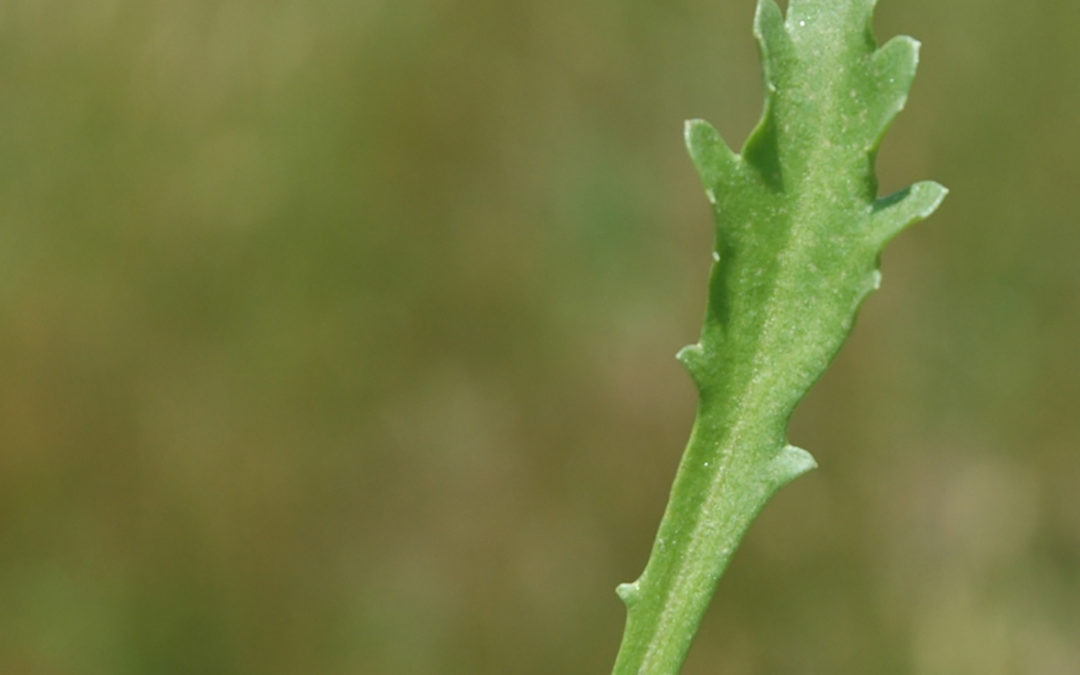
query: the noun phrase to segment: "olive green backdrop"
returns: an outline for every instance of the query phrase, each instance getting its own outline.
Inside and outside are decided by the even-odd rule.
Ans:
[[[738,146],[762,106],[750,0],[470,0],[0,0],[0,672],[9,675],[368,675],[608,673],[625,618],[612,589],[642,570],[694,412],[695,392],[672,355],[697,337],[711,252],[710,208],[681,144],[682,120],[705,116]],[[883,192],[929,177],[953,189],[938,215],[898,237],[884,256],[884,286],[866,305],[850,343],[793,420],[792,441],[813,451],[822,467],[781,492],[755,525],[721,585],[685,674],[1063,675],[1080,671],[1080,348],[1080,220],[1076,204],[1080,186],[1080,5],[1070,2],[880,0],[877,34],[911,33],[924,41],[922,73],[879,158]]]

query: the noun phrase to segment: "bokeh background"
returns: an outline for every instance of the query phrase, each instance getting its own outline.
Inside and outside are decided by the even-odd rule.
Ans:
[[[642,570],[694,412],[694,390],[672,355],[698,336],[711,253],[710,209],[680,141],[684,118],[707,117],[737,146],[756,122],[762,99],[750,0],[470,0],[0,0],[0,672],[5,675],[338,674],[342,675],[609,673],[625,615],[612,589]],[[938,215],[898,237],[884,256],[884,287],[868,301],[848,346],[794,418],[791,439],[815,453],[822,467],[781,492],[754,526],[723,582],[685,670],[686,674],[1061,675],[1080,672],[1080,349],[1080,236],[1075,195],[1080,187],[1080,3],[998,0],[883,0],[875,24],[880,38],[909,32],[924,41],[922,73],[879,158],[883,193],[932,177],[953,189]]]

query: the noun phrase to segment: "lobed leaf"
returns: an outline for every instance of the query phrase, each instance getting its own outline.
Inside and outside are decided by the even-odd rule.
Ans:
[[[716,242],[708,305],[700,339],[678,353],[700,392],[698,413],[649,561],[638,581],[618,587],[629,615],[614,673],[675,674],[679,670],[714,588],[751,521],[778,488],[817,465],[808,452],[787,443],[787,424],[797,404],[823,372],[849,333],[861,301],[880,284],[879,258],[883,246],[903,228],[932,214],[948,191],[936,182],[919,182],[889,197],[879,198],[872,163],[885,130],[905,104],[918,62],[918,41],[905,37],[894,38],[878,50],[871,29],[874,0],[791,0],[786,18],[774,0],[759,0],[754,22],[766,83],[764,113],[739,155],[732,151],[716,129],[700,119],[686,123],[686,145],[715,212]]]

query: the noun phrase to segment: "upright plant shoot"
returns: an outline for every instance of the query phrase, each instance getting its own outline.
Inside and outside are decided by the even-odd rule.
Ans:
[[[919,42],[902,35],[878,48],[870,27],[875,0],[790,0],[786,18],[774,0],[758,0],[754,29],[763,62],[766,91],[764,114],[739,155],[731,151],[714,128],[699,119],[686,123],[686,143],[714,209],[716,236],[708,304],[700,340],[678,353],[700,392],[697,416],[647,566],[636,582],[619,585],[618,593],[629,609],[626,628],[614,670],[615,674],[673,675],[679,671],[717,583],[749,525],[777,489],[816,465],[809,453],[786,443],[786,428],[796,406],[831,361],[851,329],[859,304],[880,284],[879,259],[883,246],[903,228],[932,214],[948,191],[935,182],[919,182],[891,196],[879,198],[873,163],[885,129],[904,106],[917,67]]]

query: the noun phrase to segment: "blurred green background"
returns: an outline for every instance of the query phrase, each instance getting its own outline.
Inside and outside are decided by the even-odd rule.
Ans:
[[[698,336],[712,239],[708,204],[680,141],[683,119],[705,116],[738,146],[762,108],[751,0],[580,0],[573,2],[406,0],[0,0],[0,673],[8,675],[609,673],[625,615],[612,589],[642,570],[694,412],[695,392],[672,355]],[[897,238],[884,257],[884,288],[869,300],[846,350],[795,416],[791,439],[815,453],[822,467],[780,493],[755,525],[721,585],[685,674],[1063,674],[1080,672],[1080,414],[1078,215],[1080,135],[1080,4],[1065,2],[883,0],[875,24],[880,38],[908,32],[924,41],[922,75],[879,157],[883,193],[931,177],[953,189],[939,215]]]

